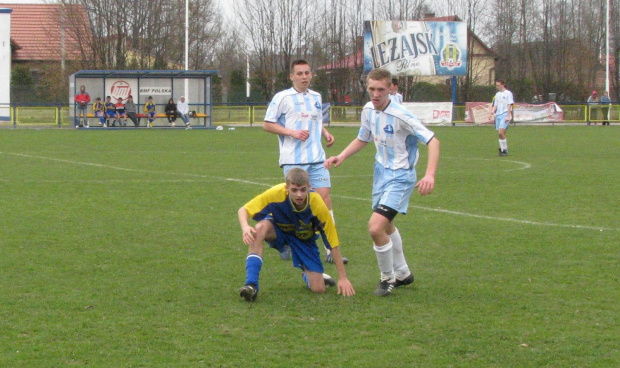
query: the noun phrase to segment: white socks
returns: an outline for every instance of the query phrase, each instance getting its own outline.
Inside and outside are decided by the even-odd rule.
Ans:
[[[507,145],[507,140],[505,139],[499,139],[499,142],[500,148],[502,151],[506,151],[508,146]]]
[[[393,265],[396,278],[402,279],[408,276],[410,272],[409,268],[404,255],[403,248],[402,240],[398,229],[395,230],[389,237],[393,245],[392,247],[393,259]]]
[[[394,267],[393,244],[391,240],[385,245],[380,247],[373,245],[376,254],[379,267],[381,274],[381,280],[394,280]]]

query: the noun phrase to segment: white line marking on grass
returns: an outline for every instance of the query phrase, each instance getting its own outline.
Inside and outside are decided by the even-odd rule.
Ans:
[[[496,162],[507,162],[514,163],[520,165],[520,167],[512,169],[509,169],[501,170],[505,172],[522,170],[529,169],[533,166],[530,163],[519,161],[500,158],[496,159],[482,158],[477,158],[455,157],[443,157],[440,159],[445,159],[468,160],[478,160]]]
[[[78,165],[83,165],[130,172],[136,172],[156,174],[175,175],[201,178],[221,180],[265,187],[269,187],[273,185],[271,184],[233,178],[227,178],[205,175],[180,173],[160,171],[152,171],[140,169],[132,169],[100,164],[75,161],[15,153],[10,153],[0,152],[0,154],[4,154],[29,158],[33,158]],[[580,225],[569,225],[534,221],[514,219],[515,218],[496,217],[442,209],[411,205],[408,207],[422,210],[443,213],[460,216],[489,220],[511,222],[539,226],[570,228],[601,231],[605,230],[610,231],[618,231],[618,229]],[[362,198],[333,194],[330,196],[345,199],[370,202],[368,198]],[[526,162],[521,164],[529,165]]]

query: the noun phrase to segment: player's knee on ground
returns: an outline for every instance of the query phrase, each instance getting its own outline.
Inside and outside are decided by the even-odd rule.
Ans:
[[[309,286],[311,291],[317,293],[324,293],[326,290],[325,280],[324,279],[322,273],[312,272],[306,272],[306,276],[308,280]]]

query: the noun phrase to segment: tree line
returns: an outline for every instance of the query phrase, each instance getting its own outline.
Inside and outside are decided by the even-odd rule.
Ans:
[[[557,99],[584,101],[589,91],[605,87],[597,78],[604,67],[602,57],[605,53],[605,16],[607,0],[446,0],[439,2],[421,0],[237,0],[230,10],[213,0],[189,0],[189,69],[220,69],[215,99],[245,102],[245,74],[248,61],[251,69],[252,101],[268,101],[275,92],[290,85],[288,78],[290,61],[299,58],[307,59],[317,72],[314,88],[321,91],[328,101],[334,95],[349,94],[360,103],[364,98],[363,81],[360,77],[361,64],[357,69],[339,69],[336,74],[318,68],[340,61],[362,50],[363,20],[420,20],[427,14],[441,16],[456,15],[497,54],[495,76],[506,81],[520,101],[527,101],[533,96],[554,93]],[[81,37],[84,59],[80,67],[94,69],[184,69],[185,0],[59,0],[66,5],[82,5],[86,10],[92,38]],[[470,75],[459,79],[459,99],[463,101],[478,97]],[[617,56],[620,40],[614,36],[620,31],[618,22],[610,22],[611,55]],[[412,89],[422,78],[411,78],[405,97],[424,99],[422,95]],[[74,31],[84,33],[78,26],[79,22],[68,14],[65,20],[70,30],[72,24],[76,25]],[[611,0],[611,19],[617,18],[620,0]],[[615,92],[618,88],[618,72],[612,69],[611,87]]]

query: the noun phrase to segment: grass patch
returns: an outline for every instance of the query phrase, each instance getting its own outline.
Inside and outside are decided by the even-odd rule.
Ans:
[[[413,196],[408,214],[396,218],[416,280],[412,287],[400,288],[386,299],[372,295],[379,274],[365,226],[370,215],[371,168],[375,148],[369,147],[332,172],[334,207],[344,254],[352,261],[346,268],[358,295],[345,299],[330,290],[324,295],[313,295],[304,287],[299,272],[272,251],[266,251],[259,296],[255,304],[240,300],[237,291],[244,281],[246,247],[242,243],[236,217],[237,208],[268,186],[281,181],[276,138],[257,128],[238,128],[234,131],[196,130],[1,130],[0,203],[2,223],[0,255],[0,367],[57,367],[62,366],[137,367],[377,367],[611,367],[620,365],[618,268],[620,163],[617,157],[620,132],[616,127],[516,127],[509,130],[509,157],[497,157],[497,138],[493,128],[433,128],[443,147],[435,194],[425,197]],[[357,133],[357,128],[332,128],[337,143],[327,153],[336,155]],[[418,172],[424,172],[426,151],[423,147]],[[327,272],[336,275],[335,267],[327,265]]]

